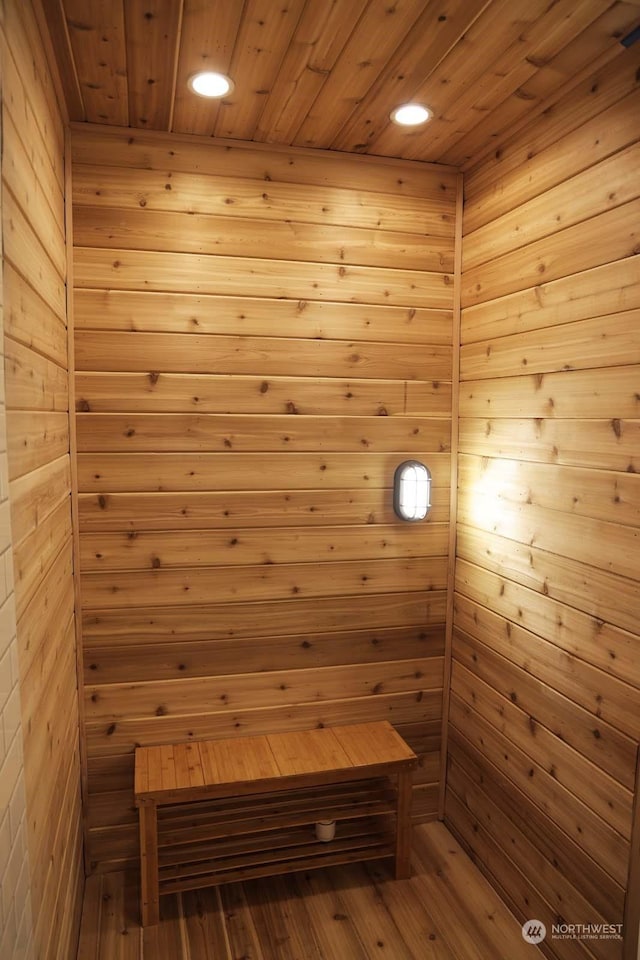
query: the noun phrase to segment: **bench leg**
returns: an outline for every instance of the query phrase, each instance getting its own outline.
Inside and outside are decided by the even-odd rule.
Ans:
[[[397,814],[396,837],[395,872],[395,879],[408,879],[411,874],[411,818],[412,784],[411,772],[408,770],[398,773],[397,794]]]
[[[140,847],[141,869],[141,918],[143,927],[156,925],[159,921],[159,888],[158,865],[157,814],[155,801],[141,801],[139,808]]]

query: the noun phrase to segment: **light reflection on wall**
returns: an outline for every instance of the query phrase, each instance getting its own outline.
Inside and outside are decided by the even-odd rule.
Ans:
[[[462,478],[459,491],[459,512],[461,521],[482,529],[509,536],[509,532],[505,523],[506,517],[510,512],[505,505],[520,502],[527,502],[528,490],[523,487],[518,476],[520,469],[519,462],[514,460],[492,459],[486,457],[479,460],[473,458],[477,465],[471,482],[464,483],[465,470],[461,470]]]

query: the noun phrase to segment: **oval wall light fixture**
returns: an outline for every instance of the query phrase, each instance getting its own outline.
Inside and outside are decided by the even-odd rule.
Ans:
[[[431,474],[427,467],[419,461],[413,460],[408,460],[401,463],[397,468],[394,475],[393,500],[394,511],[400,519],[411,522],[423,520],[427,515],[431,505],[430,498]]]
[[[234,87],[233,83],[229,77],[219,73],[205,71],[195,74],[188,79],[188,86],[192,91],[200,96],[210,98],[220,98],[233,91]]]

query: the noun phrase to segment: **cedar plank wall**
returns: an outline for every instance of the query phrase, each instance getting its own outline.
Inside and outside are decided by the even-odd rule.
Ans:
[[[456,174],[448,168],[204,142],[199,139],[76,126],[73,135],[77,427],[91,856],[105,870],[138,856],[132,794],[133,745],[281,730],[380,718],[392,720],[423,757],[414,801],[417,818],[436,816],[442,689],[450,463],[452,284]],[[390,488],[396,464],[413,455],[425,460],[434,473],[433,509],[427,524],[403,524],[393,517]]]
[[[640,730],[640,654],[638,616],[640,471],[638,416],[640,340],[640,224],[638,45],[589,80],[466,173],[463,251],[458,530],[446,820],[520,919],[553,921],[622,923],[629,856],[635,760]],[[612,941],[546,940],[556,957],[621,957],[621,945]]]
[[[84,881],[82,850],[74,600],[72,575],[66,310],[65,297],[66,261],[64,213],[64,129],[31,3],[8,0],[4,5],[2,47],[3,113],[2,195],[3,223],[4,341],[11,515],[15,577],[15,594],[27,819],[26,838],[30,867],[35,957],[68,957],[75,953]],[[14,817],[18,806],[12,803],[9,816]]]
[[[9,960],[28,955],[33,939],[29,861],[26,845],[26,812],[24,758],[22,744],[20,689],[13,567],[13,556],[10,512],[5,398],[5,379],[3,375],[0,382],[0,665],[0,887],[4,893],[0,921],[0,956]],[[2,278],[0,273],[0,351],[4,370],[4,325],[2,311]],[[0,25],[3,20],[3,9],[0,3]],[[0,95],[2,87],[2,75],[0,70]],[[2,207],[2,194],[0,190],[0,212]],[[0,239],[0,256],[3,244]]]

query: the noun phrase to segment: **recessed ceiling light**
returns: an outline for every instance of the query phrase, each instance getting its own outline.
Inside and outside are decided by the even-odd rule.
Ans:
[[[219,73],[211,72],[202,72],[196,74],[189,78],[188,85],[192,91],[201,96],[211,98],[220,98],[233,91],[234,87],[233,82],[226,76]]]
[[[398,125],[407,126],[414,126],[419,125],[430,119],[431,113],[429,109],[420,104],[411,103],[402,105],[393,110],[390,116],[392,121]]]

